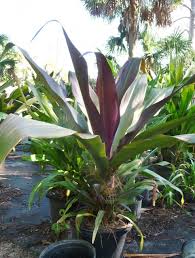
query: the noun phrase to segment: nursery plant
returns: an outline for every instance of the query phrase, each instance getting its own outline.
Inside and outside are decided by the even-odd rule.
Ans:
[[[156,122],[162,123],[165,121],[169,121],[183,117],[187,115],[195,113],[194,98],[194,84],[192,83],[186,87],[182,89],[169,100],[162,110],[159,116],[160,120],[158,121],[156,118]],[[166,71],[159,73],[155,80],[150,80],[151,90],[157,92],[159,87],[172,89],[173,86],[177,87],[179,85],[188,77],[193,74],[191,68],[185,66],[183,62],[180,57],[176,55],[175,57],[170,56],[170,60],[169,65]],[[172,148],[165,148],[162,153],[164,159],[174,164],[178,163],[183,162],[184,156],[184,152],[190,147],[185,146],[181,143],[179,143]],[[182,123],[176,127],[169,130],[167,134],[174,135],[183,134],[194,133],[195,131],[193,120]]]
[[[185,86],[195,81],[195,76],[186,79],[178,86],[155,95],[146,96],[147,84],[147,77],[144,71],[144,62],[138,58],[129,59],[121,69],[115,81],[108,62],[102,53],[95,53],[97,61],[98,74],[95,91],[91,88],[88,82],[88,73],[85,59],[73,44],[64,29],[63,30],[76,73],[71,72],[69,76],[75,98],[79,105],[80,111],[75,110],[67,101],[65,91],[43,69],[39,67],[25,51],[21,49],[24,56],[35,72],[36,79],[53,99],[61,119],[54,124],[24,118],[10,114],[0,125],[0,161],[3,162],[7,155],[18,142],[27,137],[40,138],[59,138],[73,136],[86,148],[93,158],[96,165],[94,169],[81,184],[76,178],[66,179],[63,183],[63,187],[78,193],[79,201],[85,206],[76,216],[76,225],[78,229],[84,217],[85,228],[94,228],[91,233],[93,243],[100,231],[105,230],[117,233],[117,229],[129,227],[129,223],[135,225],[130,216],[128,207],[143,190],[153,188],[155,174],[145,170],[144,172],[153,178],[138,180],[137,175],[139,169],[131,170],[132,164],[128,161],[133,161],[136,156],[141,155],[144,151],[159,147],[170,147],[178,142],[195,143],[195,134],[168,136],[166,132],[177,125],[194,118],[194,113],[145,130],[147,122],[180,90]],[[164,178],[157,176],[161,182],[168,183]],[[121,182],[121,174],[126,178]],[[65,213],[66,218],[73,216]],[[59,121],[61,126],[57,125]]]

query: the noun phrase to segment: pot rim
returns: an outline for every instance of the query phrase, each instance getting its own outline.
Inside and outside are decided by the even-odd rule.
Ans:
[[[94,257],[96,257],[95,254],[96,254],[95,249],[91,243],[85,240],[75,239],[71,239],[73,240],[64,240],[58,241],[54,243],[51,244],[44,249],[43,250],[40,254],[39,258],[40,258],[45,255],[51,250],[56,247],[61,246],[66,246],[71,244],[82,245],[84,247],[90,248],[92,251],[94,255]]]
[[[187,245],[192,243],[193,241],[195,244],[195,238],[193,239],[191,239],[184,242],[181,249],[182,249],[182,252],[183,250]]]
[[[127,224],[126,226],[115,228],[100,228],[98,231],[99,234],[110,233],[108,234],[112,233],[115,233],[123,231],[130,232],[133,226],[132,224]],[[87,227],[83,225],[80,227],[80,231],[87,232],[93,232],[94,229],[92,228],[87,228]]]

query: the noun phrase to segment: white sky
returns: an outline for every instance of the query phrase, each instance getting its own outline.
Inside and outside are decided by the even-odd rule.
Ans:
[[[40,65],[51,63],[59,70],[63,67],[63,70],[68,71],[70,68],[70,60],[60,27],[55,23],[48,25],[31,44],[30,41],[33,36],[40,27],[47,21],[53,19],[59,20],[63,25],[71,39],[78,49],[83,53],[89,51],[96,51],[98,47],[101,50],[105,51],[105,44],[109,36],[118,34],[117,33],[118,20],[109,24],[101,19],[91,17],[84,7],[82,2],[79,0],[11,0],[5,0],[1,2],[0,29],[0,34],[7,34],[14,43],[28,50]],[[188,15],[186,9],[179,9],[174,16],[175,18]],[[160,36],[170,33],[173,29],[168,28],[164,30],[157,30]],[[175,28],[181,25],[183,31],[187,20],[184,20],[174,25]],[[141,54],[140,48],[136,47],[136,56]]]

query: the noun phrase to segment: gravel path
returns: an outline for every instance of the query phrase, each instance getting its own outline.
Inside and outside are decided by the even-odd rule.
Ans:
[[[14,244],[10,242],[0,242],[0,258],[25,258],[23,257],[28,258],[34,258],[37,256],[35,256],[31,253],[27,251],[22,249]]]

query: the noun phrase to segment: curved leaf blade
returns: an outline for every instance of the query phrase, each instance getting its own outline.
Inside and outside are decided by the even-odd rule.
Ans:
[[[56,125],[38,121],[30,119],[23,118],[12,114],[7,116],[7,117],[0,125],[0,163],[3,162],[6,157],[13,148],[23,139],[28,137],[37,138],[58,138],[65,137],[73,135],[88,149],[95,161],[100,173],[106,176],[106,172],[108,167],[108,161],[106,157],[105,148],[105,144],[101,141],[100,137],[96,135],[77,133],[76,131],[61,127]]]
[[[116,85],[118,96],[119,101],[120,103],[126,91],[130,86],[137,76],[139,72],[142,60],[141,58],[131,58],[125,63],[119,72],[119,73],[118,77],[116,81]]]
[[[81,54],[71,41],[63,27],[62,28],[63,32],[67,43],[70,55],[72,60],[76,75],[82,95],[88,115],[94,134],[98,134],[103,140],[103,132],[101,120],[100,115],[90,96],[89,92],[88,73],[87,63]]]
[[[53,78],[48,75],[46,71],[45,71],[34,62],[34,61],[29,55],[26,51],[21,48],[19,48],[25,58],[31,66],[37,76],[36,80],[40,83],[42,87],[44,87],[50,96],[50,99],[55,99],[55,101],[59,104],[60,108],[64,110],[65,115],[66,127],[69,127],[74,130],[81,131],[85,131],[87,130],[87,126],[86,122],[81,116],[66,100],[66,92],[61,85],[57,84]]]
[[[178,142],[183,142],[191,144],[195,144],[195,134],[185,135],[181,135],[173,136],[163,135],[159,134],[152,137],[134,141],[124,146],[123,147],[119,152],[115,154],[111,160],[111,165],[115,167],[117,167],[128,160],[134,159],[136,156],[142,154],[144,151],[156,148],[157,147],[162,148],[166,147],[170,147],[174,145]]]

